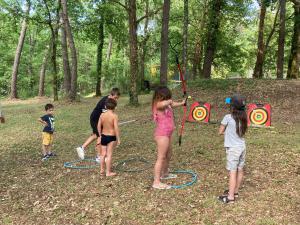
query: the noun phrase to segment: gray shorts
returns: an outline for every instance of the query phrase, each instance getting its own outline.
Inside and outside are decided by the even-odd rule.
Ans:
[[[245,165],[246,149],[245,147],[227,147],[225,148],[226,152],[226,157],[227,161],[226,165],[226,169],[230,171],[234,171],[238,169],[242,169],[244,166]]]

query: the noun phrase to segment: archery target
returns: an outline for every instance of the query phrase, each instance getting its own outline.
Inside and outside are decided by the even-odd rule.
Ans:
[[[203,106],[197,106],[193,109],[192,116],[195,121],[201,121],[205,120],[205,117],[206,119],[208,112],[207,114],[207,109]]]
[[[252,111],[250,115],[250,119],[251,123],[255,124],[256,125],[262,125],[266,123],[268,119],[268,113],[265,109],[261,108],[257,108]]]
[[[269,104],[251,103],[247,105],[247,111],[248,121],[248,125],[261,126],[267,127],[271,126],[271,105]]]

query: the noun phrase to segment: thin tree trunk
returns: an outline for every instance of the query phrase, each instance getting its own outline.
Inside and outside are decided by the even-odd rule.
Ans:
[[[278,42],[278,46],[277,63],[277,79],[283,79],[283,75],[284,57],[284,51],[285,33],[285,24],[286,6],[286,0],[280,0],[280,26]]]
[[[287,77],[289,79],[298,79],[299,77],[300,54],[300,3],[298,4],[294,4],[294,31],[292,39],[292,43],[288,66]]]
[[[188,31],[189,17],[188,0],[184,0],[184,9],[183,34],[183,50],[182,59],[183,69],[184,79],[187,80],[187,72],[186,74],[188,67]]]
[[[34,84],[35,83],[34,80],[35,74],[34,76],[33,62],[33,58],[34,52],[36,41],[34,37],[34,35],[30,35],[29,38],[29,44],[30,48],[29,49],[28,66],[29,85],[31,93],[33,94]]]
[[[203,56],[203,39],[201,35],[199,33],[196,37],[195,45],[194,49],[192,71],[192,76],[193,80],[196,79],[197,74],[199,73],[199,75],[203,75],[202,72],[201,64]],[[204,5],[204,12],[203,12],[199,28],[200,31],[204,30],[206,18],[207,16],[207,0],[205,0]]]
[[[18,72],[20,61],[21,56],[25,38],[26,34],[27,26],[27,22],[26,18],[24,18],[21,27],[21,32],[19,38],[17,47],[15,55],[13,67],[12,71],[11,90],[11,94],[10,98],[13,99],[18,98],[17,87],[17,80]],[[30,7],[30,1],[28,1],[26,2],[26,6],[25,15],[27,16],[29,15]]]
[[[39,82],[39,89],[38,96],[41,97],[45,95],[44,88],[45,80],[45,76],[47,61],[48,61],[49,49],[47,49],[44,56],[40,71]]]
[[[101,90],[103,90],[105,86],[105,74],[107,74],[109,70],[109,65],[112,52],[113,39],[111,34],[109,34],[109,39],[107,51],[106,55],[106,59],[105,68],[103,72],[103,76],[101,78]]]
[[[170,0],[164,0],[163,11],[162,27],[161,38],[161,56],[160,79],[160,84],[163,85],[167,85],[167,81],[168,63],[168,46],[169,20],[170,4]]]
[[[129,18],[129,32],[130,62],[130,92],[129,90],[130,104],[133,105],[138,105],[138,97],[137,86],[138,66],[138,56],[137,35],[137,28],[136,7],[136,0],[129,0],[129,6],[128,11],[129,15],[128,20]]]
[[[144,80],[145,82],[145,61],[147,49],[147,42],[149,38],[148,29],[149,18],[148,15],[145,19],[144,31],[144,35],[143,39],[141,43],[141,52],[140,67],[140,90],[144,91],[145,89]],[[146,5],[145,14],[148,14],[149,12],[149,0],[146,0]]]
[[[62,57],[63,63],[64,79],[64,83],[63,88],[66,95],[67,96],[68,96],[71,88],[71,78],[70,65],[68,53],[67,39],[66,34],[65,23],[63,23],[63,17],[62,10],[60,10],[60,17],[62,25],[60,29],[61,33],[61,39]]]
[[[279,6],[278,9],[276,12],[273,24],[273,26],[269,34],[265,44],[264,51],[264,57],[263,57],[265,60],[265,56],[267,53],[269,46],[271,40],[275,31],[275,29],[278,24],[277,25],[277,20],[280,8]]]
[[[210,79],[211,77],[211,69],[214,58],[215,50],[216,52],[217,42],[217,36],[219,31],[221,10],[224,4],[224,0],[213,0],[209,19],[207,37],[207,42],[204,61],[203,69],[203,73],[204,77]]]
[[[264,0],[261,1],[260,17],[259,26],[257,48],[258,46],[257,53],[257,57],[253,75],[253,78],[262,78],[263,76],[263,69],[264,51],[264,42],[263,38],[264,34],[264,24],[266,13],[266,6]]]
[[[101,80],[102,74],[101,76],[102,68],[102,56],[104,41],[104,23],[103,18],[102,16],[99,26],[99,31],[98,29],[99,34],[98,38],[97,55],[97,62],[96,79],[96,96],[101,96]]]
[[[77,56],[76,49],[72,33],[71,28],[69,21],[67,10],[67,0],[61,0],[62,9],[63,13],[63,18],[65,25],[67,37],[69,43],[71,55],[72,62],[71,67],[71,87],[69,97],[70,100],[73,101],[76,99],[77,89]]]

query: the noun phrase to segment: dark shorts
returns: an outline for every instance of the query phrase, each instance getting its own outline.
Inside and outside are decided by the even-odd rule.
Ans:
[[[90,126],[91,124],[93,134],[94,134],[98,135],[96,136],[99,137],[98,128],[97,130],[98,121],[93,121],[95,120],[90,119]]]
[[[116,136],[107,135],[101,134],[101,144],[102,146],[106,146],[111,142],[116,141]]]

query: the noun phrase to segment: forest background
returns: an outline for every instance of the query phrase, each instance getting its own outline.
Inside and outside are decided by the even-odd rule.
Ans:
[[[67,0],[0,0],[0,96],[13,99],[40,96],[51,96],[55,101],[62,97],[72,101],[79,95],[94,95],[99,96],[114,86],[120,87],[123,93],[129,93],[131,105],[138,104],[138,95],[145,91],[145,80],[150,81],[151,88],[157,84],[166,84],[179,79],[175,56],[178,55],[186,80],[191,80],[219,78],[256,78],[299,79],[300,43],[300,1],[244,0],[166,0],[93,0],[89,1]]]

